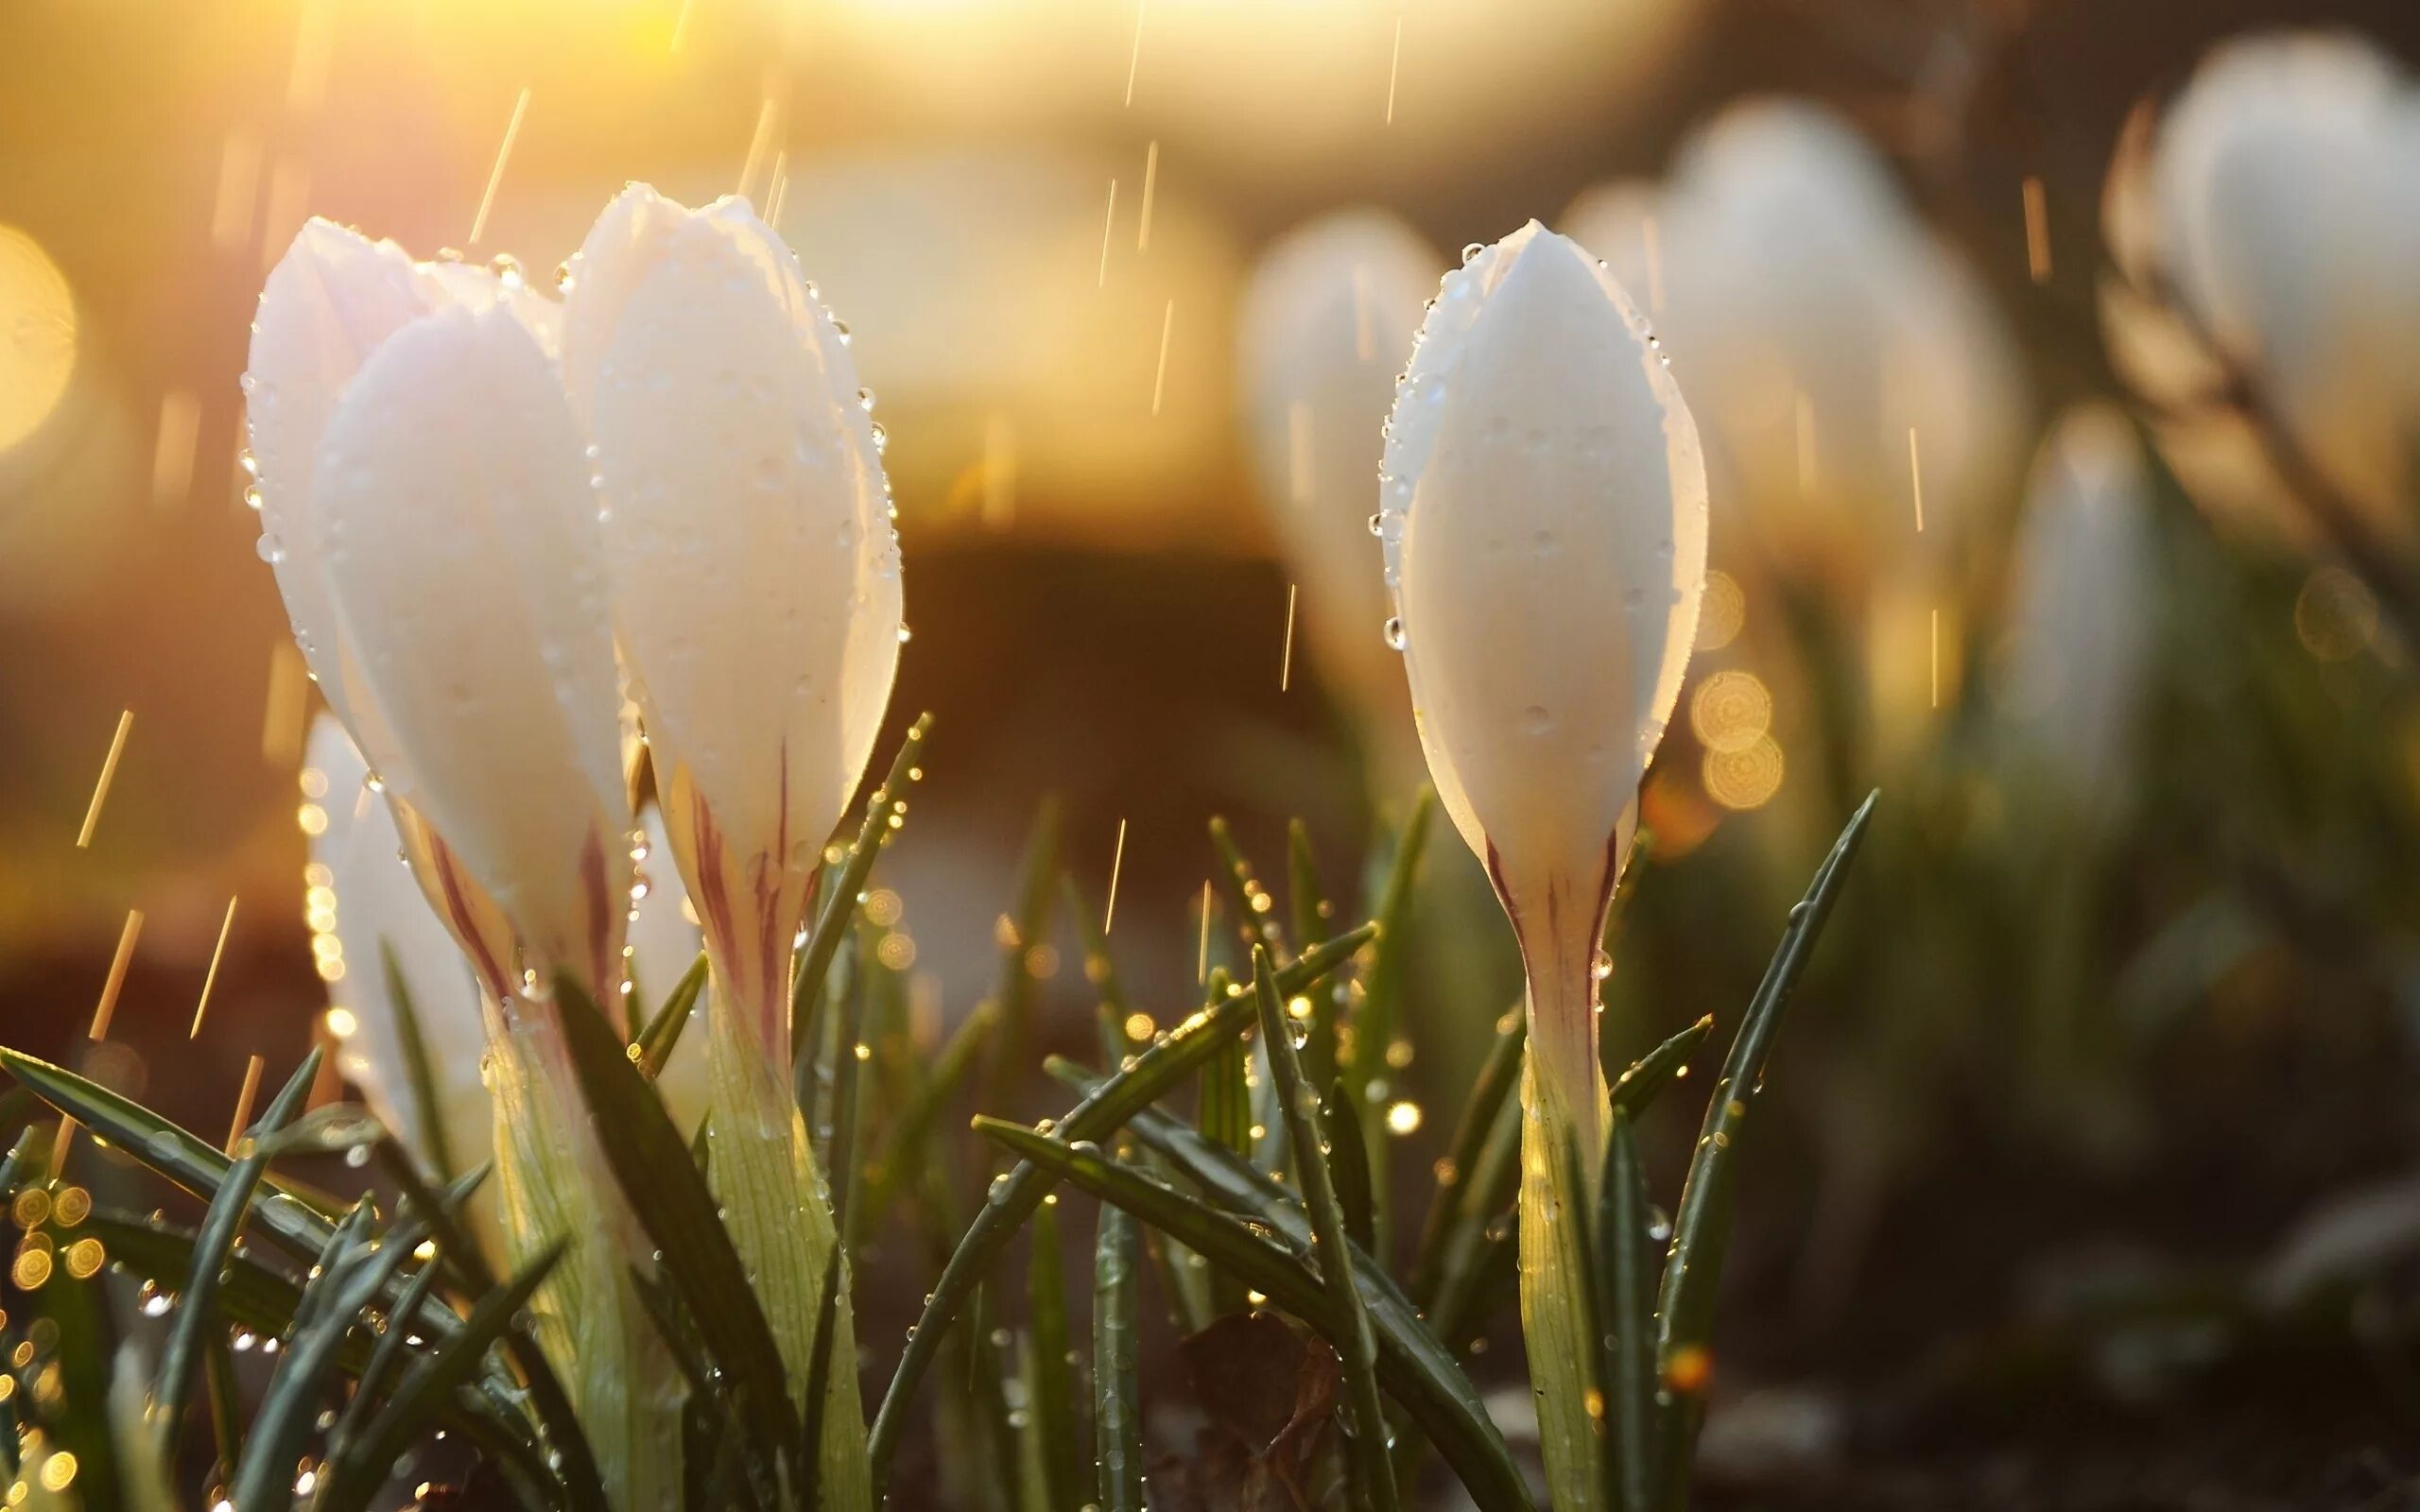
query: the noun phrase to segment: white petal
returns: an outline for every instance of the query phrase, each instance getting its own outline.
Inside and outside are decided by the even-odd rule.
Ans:
[[[1386,547],[1407,644],[1405,656],[1424,744],[1449,814],[1513,903],[1553,887],[1594,885],[1671,711],[1694,633],[1706,549],[1705,483],[1694,423],[1627,295],[1580,247],[1531,224],[1447,277],[1396,404],[1385,469],[1403,529]]]
[[[513,922],[537,971],[570,970],[602,991],[614,983],[631,871],[616,721],[618,698],[583,445],[552,367],[527,330],[507,312],[448,308],[407,326],[377,351],[339,403],[319,452],[320,541],[330,592],[396,745],[393,752],[370,751],[391,786],[431,825]]]
[[[847,351],[776,236],[735,200],[694,214],[635,190],[611,207],[592,236],[568,301],[567,386],[589,414],[611,515],[605,532],[621,645],[643,713],[675,843],[727,983],[761,1012],[784,990],[789,938],[804,910],[804,890],[871,752],[897,662],[902,605],[898,560],[877,447]]]

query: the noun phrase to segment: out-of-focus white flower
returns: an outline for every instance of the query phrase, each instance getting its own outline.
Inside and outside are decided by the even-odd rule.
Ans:
[[[787,1065],[789,962],[826,843],[864,769],[888,698],[901,639],[902,589],[880,444],[843,337],[779,239],[738,199],[691,212],[636,185],[609,205],[574,262],[565,325],[565,386],[593,434],[617,631],[654,760],[667,827],[721,980],[777,1064]]]
[[[1404,709],[1402,675],[1376,629],[1392,610],[1383,583],[1368,571],[1367,525],[1377,500],[1375,478],[1383,446],[1382,428],[1426,300],[1435,292],[1442,260],[1413,229],[1383,212],[1357,209],[1327,216],[1293,231],[1271,247],[1252,278],[1239,321],[1240,404],[1264,510],[1273,525],[1289,572],[1300,583],[1298,620],[1322,676],[1383,744]]]
[[[618,1019],[619,952],[631,868],[615,728],[615,677],[583,446],[552,363],[553,318],[516,279],[469,267],[414,266],[397,248],[314,220],[271,274],[259,311],[246,388],[264,521],[264,542],[302,646],[330,702],[399,804],[423,880],[489,988],[503,999],[559,970],[571,971]]]
[[[1765,100],[1731,108],[1684,146],[1665,184],[1616,183],[1583,193],[1564,214],[1564,228],[1604,258],[1642,304],[1682,373],[1703,433],[1717,493],[1741,510],[1741,545],[1786,577],[1823,578],[1860,591],[1919,546],[1952,544],[1975,509],[2008,489],[2027,409],[2010,340],[1969,268],[1911,213],[1885,164],[1861,136],[1828,112],[1802,103]],[[1910,432],[1921,459],[1925,531],[1918,536]]]
[[[1447,813],[1486,867],[1520,940],[1529,980],[1530,1050],[1524,1090],[1521,1296],[1549,1480],[1558,1488],[1595,1485],[1598,1436],[1583,1407],[1596,1349],[1578,1297],[1587,1285],[1572,1238],[1594,1187],[1563,1159],[1573,1148],[1593,1167],[1602,1141],[1594,959],[1600,921],[1635,827],[1639,784],[1669,718],[1695,636],[1707,547],[1706,478],[1696,428],[1639,313],[1612,275],[1577,245],[1532,223],[1450,272],[1422,330],[1390,421],[1380,487],[1385,573],[1399,612],[1385,633],[1403,649],[1421,742]]]
[[[2124,415],[2107,404],[2091,404],[2066,413],[2044,443],[2032,467],[2016,556],[2008,681],[2013,735],[2034,768],[2059,786],[2066,801],[2090,817],[2104,818],[2124,805],[2131,781],[2131,762],[2158,613],[2148,476],[2135,430]]]
[[[2104,230],[2118,271],[2102,282],[2102,311],[2115,364],[2162,411],[2161,444],[2199,499],[2225,517],[2264,516],[2290,538],[2305,538],[2309,524],[2277,508],[2285,490],[2249,425],[2226,404],[2227,369],[2248,374],[2295,444],[2379,535],[2406,551],[2420,545],[2420,524],[2409,511],[2420,438],[2420,87],[2388,53],[2347,34],[2274,34],[2234,40],[2213,50],[2164,117],[2139,112],[2117,152],[2104,198]]]

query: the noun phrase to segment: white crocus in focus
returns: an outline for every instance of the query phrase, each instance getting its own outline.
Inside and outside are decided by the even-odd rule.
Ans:
[[[2273,421],[2370,531],[2406,555],[2420,550],[2420,527],[2410,508],[2420,452],[2420,81],[2383,49],[2344,33],[2247,36],[2214,48],[2164,116],[2138,115],[2115,159],[2104,201],[2104,226],[2118,276],[2103,280],[2102,309],[2115,364],[2162,410],[2161,443],[2204,505],[2234,516],[2262,510],[2291,539],[2308,535],[2308,522],[2273,511],[2286,488],[2231,400],[2228,369],[2248,376]]]
[[[2098,824],[2120,812],[2130,793],[2133,751],[2159,610],[2149,477],[2134,425],[2113,405],[2078,406],[2061,418],[2034,462],[2016,551],[2008,686],[2013,735],[2029,766],[2078,817]]]
[[[414,266],[395,248],[314,221],[272,273],[258,315],[247,387],[265,521],[264,543],[308,660],[389,792],[420,883],[467,954],[487,1001],[500,1203],[517,1262],[562,1239],[572,1248],[538,1295],[539,1336],[567,1380],[617,1508],[656,1507],[678,1493],[678,1388],[627,1276],[640,1238],[580,1114],[551,988],[559,975],[576,983],[621,1027],[621,950],[632,876],[629,810],[618,752],[616,676],[583,437],[562,391],[549,309],[512,281],[470,268]]]
[[[889,696],[902,637],[902,583],[879,437],[841,333],[779,238],[736,198],[691,211],[635,185],[609,204],[574,261],[565,328],[565,383],[594,438],[619,643],[651,754],[670,841],[702,925],[714,974],[708,1094],[718,1156],[710,1169],[736,1246],[753,1272],[796,1390],[806,1383],[824,1263],[837,1240],[789,1084],[791,956],[808,917],[823,851],[864,770]],[[870,1497],[855,1372],[834,1370],[823,1416],[823,1486],[833,1506],[859,1506]],[[856,1357],[846,1305],[837,1311],[836,1357]]]
[[[1356,716],[1379,765],[1381,790],[1400,790],[1416,773],[1415,757],[1400,735],[1404,698],[1401,672],[1373,628],[1392,612],[1384,586],[1366,570],[1372,475],[1381,457],[1383,423],[1426,301],[1435,292],[1442,260],[1412,228],[1381,211],[1357,209],[1322,217],[1287,233],[1262,258],[1245,295],[1237,337],[1240,404],[1264,513],[1274,529],[1288,573],[1299,581],[1298,619],[1322,679]]]
[[[1595,1347],[1583,1328],[1585,1279],[1572,1247],[1591,1181],[1561,1160],[1567,1140],[1593,1172],[1604,1139],[1594,962],[1601,920],[1634,830],[1638,786],[1671,713],[1694,638],[1707,546],[1706,484],[1696,427],[1645,321],[1618,283],[1579,246],[1532,223],[1450,272],[1421,333],[1392,412],[1380,483],[1385,571],[1398,611],[1385,634],[1402,648],[1422,744],[1444,807],[1486,867],[1519,938],[1529,977],[1530,1054],[1525,1080],[1521,1295],[1556,1505],[1597,1505],[1592,1425],[1583,1405]]]

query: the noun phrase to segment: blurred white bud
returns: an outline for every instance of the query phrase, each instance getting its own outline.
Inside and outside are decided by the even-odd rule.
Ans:
[[[1240,406],[1264,511],[1274,528],[1288,574],[1299,583],[1298,627],[1323,680],[1357,715],[1383,748],[1406,710],[1401,671],[1376,629],[1393,610],[1384,585],[1369,569],[1369,524],[1379,503],[1375,476],[1383,449],[1383,427],[1427,299],[1436,291],[1443,261],[1416,232],[1382,211],[1356,210],[1326,216],[1289,232],[1270,249],[1253,275],[1239,320]]]
[[[865,768],[889,696],[902,638],[901,571],[878,444],[845,343],[782,242],[739,199],[690,211],[634,185],[606,208],[579,255],[565,318],[565,386],[590,428],[619,640],[650,746],[667,828],[721,980],[777,1064],[787,1064],[789,961],[826,844]]]
[[[1634,828],[1638,786],[1671,713],[1693,640],[1706,559],[1707,491],[1696,427],[1639,315],[1618,284],[1581,247],[1532,223],[1447,274],[1395,401],[1381,481],[1383,554],[1399,617],[1385,632],[1401,643],[1422,743],[1444,807],[1487,868],[1525,946],[1538,1040],[1579,1108],[1592,1111],[1597,1097],[1592,963],[1599,919]]]
[[[1730,108],[1682,149],[1665,184],[1615,183],[1583,193],[1564,214],[1564,229],[1608,260],[1664,340],[1702,424],[1716,491],[1742,510],[1739,544],[1778,575],[1861,591],[1917,548],[1951,546],[1977,509],[2006,490],[2025,428],[2025,403],[2011,341],[1970,269],[1912,213],[1884,163],[1863,137],[1828,112],[1798,102],[1762,101]],[[1918,535],[1910,433],[1921,459],[1924,532]]]
[[[2308,524],[2277,509],[2286,490],[2223,387],[2230,368],[2248,376],[2292,442],[2377,533],[2407,552],[2420,546],[2420,524],[2409,508],[2420,455],[2420,89],[2397,60],[2369,43],[2345,34],[2273,34],[2230,41],[2214,49],[2164,116],[2137,115],[2115,159],[2104,200],[2104,228],[2119,274],[2103,282],[2103,316],[2116,365],[2164,413],[2161,444],[2197,496],[2223,516],[2257,510],[2290,538],[2306,537]]]
[[[2121,811],[2132,786],[2134,751],[2160,610],[2148,474],[2135,428],[2114,405],[2091,404],[2069,410],[2057,423],[2033,461],[2015,558],[2007,685],[2012,736],[2028,766],[2059,788],[2064,801],[2088,819],[2103,820]]]

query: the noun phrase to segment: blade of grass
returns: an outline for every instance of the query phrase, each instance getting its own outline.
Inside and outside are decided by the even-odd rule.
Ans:
[[[1334,909],[1321,876],[1305,825],[1298,818],[1289,821],[1288,838],[1288,889],[1292,929],[1299,948],[1307,949],[1326,938]],[[1300,1055],[1305,1076],[1314,1086],[1327,1086],[1337,1078],[1336,1024],[1340,992],[1332,988],[1310,995],[1313,1009],[1305,1023],[1307,1031]]]
[[[645,1025],[636,1042],[640,1051],[638,1065],[650,1081],[662,1074],[688,1023],[710,978],[709,958],[702,951],[680,977],[663,1004]]]
[[[1333,1083],[1321,1108],[1322,1125],[1329,1145],[1328,1164],[1347,1235],[1365,1250],[1375,1253],[1372,1179],[1369,1159],[1343,1084],[1340,1078]]]
[[[1053,1180],[1028,1160],[995,1180],[981,1210],[957,1242],[908,1342],[869,1434],[869,1453],[877,1487],[885,1483],[890,1456],[904,1429],[908,1403],[975,1289],[989,1272],[1011,1235],[1039,1203]],[[1058,1122],[1052,1138],[1066,1143],[1112,1135],[1137,1109],[1155,1102],[1249,1022],[1254,1010],[1248,996],[1238,995],[1208,1005],[1170,1031]],[[1309,953],[1279,975],[1280,991],[1302,991],[1341,966],[1372,936],[1376,926],[1365,924]]]
[[[719,1218],[718,1207],[663,1103],[625,1053],[618,1038],[576,982],[565,975],[556,988],[564,1041],[601,1147],[632,1211],[661,1254],[664,1272],[693,1318],[704,1342],[749,1410],[742,1420],[759,1462],[769,1469],[791,1462],[798,1439],[777,1348],[749,1277]]]
[[[1685,1507],[1690,1484],[1689,1465],[1703,1412],[1704,1361],[1719,1278],[1727,1248],[1737,1171],[1735,1154],[1784,1009],[1804,972],[1877,801],[1878,792],[1861,803],[1815,873],[1806,898],[1792,908],[1779,945],[1739,1026],[1709,1101],[1702,1131],[1684,1186],[1658,1297],[1660,1367],[1669,1395],[1659,1455],[1659,1491],[1667,1507]]]
[[[1268,889],[1258,881],[1251,861],[1240,850],[1225,818],[1216,816],[1209,820],[1209,834],[1220,864],[1216,878],[1236,925],[1239,939],[1247,950],[1267,948],[1273,958],[1284,959],[1288,955],[1284,935],[1274,915],[1274,902]]]
[[[1063,1253],[1055,1202],[1045,1200],[1028,1226],[1028,1299],[1034,1394],[1030,1409],[1043,1452],[1050,1507],[1074,1507],[1084,1502],[1075,1360],[1067,1311]]]
[[[1235,1270],[1274,1304],[1334,1341],[1341,1327],[1310,1259],[1309,1221],[1288,1201],[1301,1241],[1282,1243],[1280,1227],[1219,1211],[1105,1157],[1089,1140],[1069,1145],[1019,1125],[986,1118],[976,1121],[979,1131],[1095,1197],[1124,1209],[1139,1221],[1174,1234],[1215,1264]],[[1377,1371],[1381,1383],[1438,1444],[1481,1512],[1526,1512],[1531,1505],[1521,1473],[1468,1379],[1447,1352],[1364,1255],[1352,1262],[1365,1286],[1378,1351]]]
[[[921,1084],[914,1098],[893,1119],[879,1152],[865,1169],[866,1183],[851,1212],[863,1214],[862,1221],[852,1217],[851,1229],[862,1235],[875,1233],[903,1181],[922,1172],[924,1148],[942,1108],[960,1091],[973,1074],[999,1022],[1000,1008],[994,1002],[977,1004],[944,1044],[929,1077]]]
[[[869,795],[865,816],[855,841],[824,894],[823,902],[794,971],[791,1017],[795,1056],[794,1076],[804,1077],[813,1037],[802,1031],[812,1022],[832,960],[847,932],[845,928],[878,855],[897,830],[892,820],[904,819],[906,792],[909,783],[921,780],[921,754],[934,717],[925,712],[908,727],[881,785]]]
[[[832,1128],[820,1152],[830,1188],[835,1233],[844,1231],[848,1210],[857,1195],[865,1156],[860,1144],[858,1092],[866,1011],[873,973],[884,971],[875,957],[873,927],[860,919],[856,925],[856,969],[840,1003],[834,1053],[830,1108]]]
[[[420,1142],[440,1181],[451,1181],[458,1172],[446,1133],[442,1102],[438,1094],[436,1078],[412,996],[390,942],[381,936],[379,942],[381,965],[401,1044]]]
[[[1376,919],[1380,930],[1360,976],[1363,990],[1351,1019],[1352,1060],[1344,1070],[1370,1159],[1374,1193],[1384,1194],[1390,1187],[1384,1123],[1384,1097],[1374,1089],[1389,1080],[1386,1057],[1394,1037],[1409,945],[1409,923],[1416,881],[1435,806],[1434,790],[1423,785],[1407,816],[1379,897]],[[1382,1253],[1391,1246],[1392,1225],[1383,1206],[1374,1215],[1374,1233]]]
[[[1136,1221],[1123,1209],[1106,1202],[1100,1206],[1095,1255],[1093,1318],[1096,1494],[1100,1512],[1144,1512],[1142,1427],[1138,1366],[1139,1306],[1135,1282]]]
[[[987,1074],[988,1102],[1005,1107],[1030,1061],[1036,988],[1028,959],[1033,949],[1043,942],[1050,927],[1061,835],[1061,805],[1053,797],[1039,806],[1021,861],[1014,911],[1003,917],[998,941],[1000,950],[995,985],[991,999],[1000,1004],[1001,1026]]]
[[[1517,1006],[1498,1019],[1494,1041],[1463,1103],[1447,1152],[1435,1170],[1436,1191],[1428,1204],[1408,1284],[1411,1297],[1425,1301],[1434,1296],[1446,1238],[1452,1230],[1461,1184],[1475,1174],[1481,1150],[1501,1108],[1518,1083],[1522,1055],[1526,1044],[1526,1016]]]
[[[294,1468],[314,1431],[322,1394],[349,1335],[409,1252],[398,1244],[378,1245],[365,1236],[342,1249],[305,1293],[293,1338],[265,1393],[244,1458],[235,1470],[231,1496],[236,1512],[286,1512],[294,1498]]]
[[[318,1072],[322,1054],[316,1046],[236,1146],[245,1152],[233,1163],[206,1211],[195,1247],[192,1266],[181,1293],[181,1309],[165,1343],[154,1384],[154,1418],[164,1453],[173,1456],[189,1397],[190,1382],[205,1333],[218,1325],[216,1297],[227,1257],[238,1235],[269,1157],[258,1146],[284,1127],[299,1109]]]
[[[834,1355],[838,1299],[844,1280],[841,1249],[837,1246],[828,1256],[820,1289],[816,1331],[810,1352],[801,1438],[801,1460],[812,1477],[818,1466]],[[812,1482],[802,1487],[798,1499],[802,1507],[816,1507],[820,1497]]]
[[[1611,1114],[1593,1251],[1598,1324],[1604,1345],[1600,1369],[1610,1414],[1612,1483],[1606,1487],[1605,1503],[1623,1512],[1651,1512],[1654,1501],[1655,1427],[1660,1410],[1655,1396],[1654,1284],[1656,1262],[1650,1233],[1651,1214],[1648,1191],[1631,1119],[1625,1110]]]
[[[1311,1224],[1322,1279],[1341,1336],[1335,1340],[1344,1374],[1352,1438],[1351,1459],[1363,1501],[1375,1512],[1393,1512],[1397,1500],[1385,1416],[1375,1377],[1376,1344],[1351,1262],[1347,1219],[1327,1162],[1329,1144],[1316,1105],[1317,1091],[1304,1081],[1292,1042],[1290,1022],[1275,980],[1276,964],[1265,944],[1253,948],[1253,988],[1259,1010],[1259,1023],[1288,1129],[1295,1174]],[[1359,1172],[1366,1215],[1368,1170]]]

